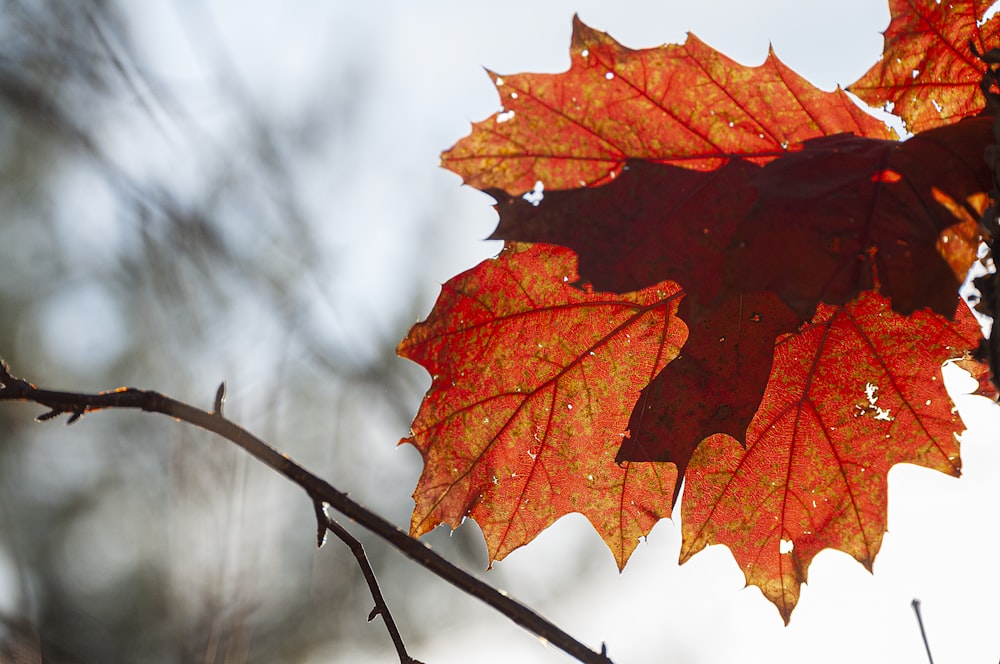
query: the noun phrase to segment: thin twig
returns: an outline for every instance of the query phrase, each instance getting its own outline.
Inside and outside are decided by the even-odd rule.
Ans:
[[[375,604],[368,617],[370,623],[376,616],[381,615],[398,654],[401,664],[424,664],[409,656],[402,638],[380,589],[377,579],[364,550],[362,543],[342,526],[326,514],[322,503],[315,501],[314,506],[318,529],[318,544],[322,545],[327,530],[333,533],[348,546],[357,560],[367,583]]]
[[[221,412],[221,399],[217,399],[215,412],[205,411],[157,392],[125,387],[95,394],[75,393],[41,389],[26,381],[11,375],[6,364],[0,360],[0,401],[19,401],[36,403],[51,409],[36,419],[47,420],[62,414],[70,414],[69,423],[74,422],[86,413],[109,409],[135,409],[163,414],[214,433],[236,444],[264,464],[283,475],[305,491],[313,503],[324,503],[383,539],[424,568],[468,594],[488,604],[517,624],[582,662],[589,664],[612,664],[603,647],[601,652],[595,652],[534,611],[453,564],[379,515],[369,510],[252,434],[223,416]]]
[[[933,660],[920,611],[920,601],[917,599],[913,599],[911,603],[916,616],[925,648],[928,656],[929,664],[933,664]]]

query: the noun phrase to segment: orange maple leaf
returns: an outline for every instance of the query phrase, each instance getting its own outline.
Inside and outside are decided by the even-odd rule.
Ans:
[[[892,311],[886,298],[869,291],[843,307],[823,306],[812,322],[777,342],[771,376],[762,404],[748,430],[746,450],[732,438],[721,434],[706,439],[694,454],[689,467],[682,504],[682,563],[710,543],[728,545],[750,584],[757,585],[788,622],[812,558],[825,547],[844,551],[870,569],[886,529],[887,473],[895,463],[912,463],[957,476],[960,472],[959,445],[953,433],[961,423],[943,387],[940,368],[944,361],[963,357],[978,344],[979,326],[964,304],[959,303],[954,321],[927,311],[904,317]]]
[[[529,541],[562,515],[577,511],[587,517],[623,566],[639,541],[659,519],[668,516],[677,472],[669,464],[616,464],[614,460],[640,389],[679,352],[687,331],[675,314],[683,293],[669,281],[638,292],[617,295],[578,289],[574,253],[556,246],[509,244],[501,255],[447,282],[429,319],[413,327],[397,352],[423,365],[434,378],[408,439],[424,456],[425,466],[415,491],[411,533],[417,537],[444,522],[456,528],[467,515],[475,519],[483,531],[491,560],[498,560]]]
[[[980,21],[993,2],[978,0],[889,0],[891,22],[885,33],[884,53],[880,61],[847,89],[874,107],[891,103],[893,112],[905,121],[909,130],[915,133],[954,122],[977,114],[986,106],[979,85],[987,66],[971,51],[970,42],[980,54],[997,45],[1000,34],[1000,19],[994,16],[980,26]]]
[[[574,17],[570,71],[555,75],[525,74],[499,76],[492,73],[505,109],[474,126],[472,134],[443,154],[442,164],[479,189],[497,188],[516,195],[532,190],[539,181],[547,191],[604,184],[617,177],[628,159],[646,159],[702,170],[717,168],[734,154],[761,165],[810,138],[844,132],[880,138],[893,137],[885,125],[858,108],[843,91],[825,92],[811,85],[772,54],[758,67],[741,66],[690,35],[685,44],[638,50],[629,49]]]

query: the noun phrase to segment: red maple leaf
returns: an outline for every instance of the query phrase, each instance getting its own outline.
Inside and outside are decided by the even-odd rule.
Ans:
[[[979,218],[993,177],[983,157],[983,146],[992,140],[992,118],[980,118],[918,135],[905,143],[844,134],[812,139],[760,168],[735,154],[725,166],[707,173],[649,162],[630,162],[616,181],[601,187],[546,193],[540,205],[495,189],[486,190],[496,198],[500,221],[492,238],[561,244],[579,252],[581,275],[601,290],[634,290],[665,279],[677,280],[702,308],[736,294],[771,290],[808,321],[819,301],[842,304],[873,285],[876,275],[897,309],[905,313],[925,305],[943,313],[953,311],[954,294],[976,256],[978,243],[953,245],[943,252],[937,241],[956,232],[954,226]]]
[[[771,290],[807,319],[818,302],[845,304],[863,290],[878,287],[898,312],[909,313],[925,306],[951,317],[959,285],[976,257],[978,243],[940,247],[963,224],[974,226],[983,211],[984,193],[991,188],[992,174],[983,157],[983,147],[992,142],[992,116],[923,132],[904,142],[878,141],[845,135],[810,140],[801,150],[765,166],[757,182],[757,201],[736,232],[726,263],[730,283],[746,290]]]
[[[980,54],[999,45],[1000,21],[994,16],[980,26],[979,21],[992,4],[992,0],[939,1],[935,0],[889,0],[891,22],[885,33],[885,48],[881,60],[848,89],[873,107],[891,103],[893,112],[905,121],[910,131],[917,132],[950,123],[980,113],[985,103],[979,87],[987,66],[971,51],[970,42]]]
[[[571,285],[577,278],[574,253],[556,246],[509,244],[501,255],[447,282],[430,318],[414,327],[399,348],[399,354],[422,364],[433,375],[433,383],[414,422],[408,440],[423,454],[426,467],[415,491],[411,533],[419,536],[443,522],[456,528],[467,515],[475,519],[483,531],[491,560],[499,560],[569,512],[586,515],[623,566],[639,541],[659,519],[668,515],[677,472],[671,465],[615,463],[614,458],[626,430],[629,412],[643,386],[677,354],[686,337],[685,325],[675,316],[682,293],[668,282],[637,292],[618,295],[582,290]]]
[[[646,159],[704,170],[717,168],[735,154],[761,165],[810,138],[843,132],[882,138],[893,137],[883,124],[858,108],[843,91],[825,92],[814,87],[782,63],[772,52],[760,67],[743,67],[690,35],[684,44],[632,51],[574,18],[570,71],[555,75],[526,74],[494,76],[505,110],[473,126],[473,133],[443,154],[443,165],[461,175],[466,183],[481,189],[498,188],[515,195],[530,191],[541,181],[546,190],[605,184],[616,177],[628,159]]]
[[[774,294],[759,293],[733,297],[714,309],[706,316],[689,325],[690,334],[680,357],[665,368],[645,388],[632,413],[628,426],[630,432],[615,458],[619,461],[668,461],[676,464],[678,477],[684,476],[690,458],[703,439],[715,433],[725,433],[740,441],[744,440],[748,425],[760,405],[770,372],[775,338],[780,334],[796,329],[797,318]],[[691,320],[690,310],[683,301],[678,313],[683,320]],[[679,482],[671,498],[675,498],[680,489]]]
[[[575,20],[569,72],[495,77],[505,108],[443,155],[444,164],[497,199],[499,240],[543,243],[509,245],[505,253],[449,283],[427,322],[415,326],[399,351],[424,365],[435,378],[409,437],[426,459],[411,528],[415,535],[471,515],[483,527],[492,560],[525,543],[562,513],[586,513],[623,566],[638,537],[669,512],[677,489],[675,470],[685,478],[683,561],[711,542],[728,544],[747,575],[788,619],[813,555],[826,546],[846,551],[870,567],[885,528],[885,474],[894,463],[909,462],[958,474],[957,420],[938,374],[943,361],[956,358],[980,375],[980,392],[992,394],[980,365],[969,359],[981,333],[955,291],[979,251],[979,227],[993,181],[982,152],[992,140],[992,118],[969,118],[975,106],[944,100],[947,114],[921,125],[928,130],[903,143],[840,92],[818,91],[770,55],[760,67],[743,67],[690,37],[684,45],[633,51]],[[920,9],[896,1],[886,48],[907,48],[899,25],[941,26],[904,15]],[[955,16],[981,17],[980,7],[970,0],[949,4]],[[644,342],[621,344],[621,331],[641,323]],[[957,43],[959,30],[946,38],[912,35],[920,44]],[[983,51],[996,44],[991,31],[969,34]],[[903,96],[923,92],[894,81]],[[580,478],[601,477],[597,492]]]
[[[869,292],[843,307],[824,306],[798,333],[785,336],[775,345],[774,362],[764,400],[748,430],[746,450],[732,438],[721,434],[706,439],[692,457],[682,508],[682,563],[710,543],[727,544],[745,573],[748,584],[756,584],[777,607],[787,624],[812,558],[825,547],[846,551],[870,570],[886,528],[887,472],[896,463],[913,463],[956,476],[960,475],[959,445],[953,434],[961,423],[941,385],[940,365],[977,344],[980,328],[964,304],[959,304],[954,322],[926,310],[904,317],[892,311],[886,298]]]

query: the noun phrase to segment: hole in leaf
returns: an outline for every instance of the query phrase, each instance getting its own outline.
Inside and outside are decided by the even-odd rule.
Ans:
[[[523,194],[522,199],[536,207],[541,203],[544,197],[544,184],[541,180],[535,181],[535,183],[532,191]]]

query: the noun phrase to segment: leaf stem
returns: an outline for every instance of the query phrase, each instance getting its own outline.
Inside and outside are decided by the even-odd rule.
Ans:
[[[531,609],[453,564],[379,515],[369,510],[268,444],[222,415],[222,397],[217,393],[214,412],[205,411],[155,391],[124,387],[97,393],[77,393],[42,389],[11,374],[7,365],[0,359],[0,401],[19,401],[36,403],[51,409],[35,419],[42,422],[64,414],[70,414],[67,424],[74,422],[86,413],[109,409],[135,409],[163,414],[214,433],[240,447],[259,461],[286,477],[305,491],[315,506],[325,504],[377,535],[416,563],[466,593],[483,601],[519,625],[585,664],[612,664],[606,653],[592,650]]]

